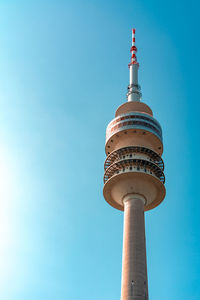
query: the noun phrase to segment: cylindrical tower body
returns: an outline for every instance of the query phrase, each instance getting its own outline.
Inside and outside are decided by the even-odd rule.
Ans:
[[[133,194],[129,194],[124,197],[124,223],[123,246],[122,275],[121,299],[126,300],[148,300],[147,276],[146,253],[145,235],[144,212],[144,207],[145,199],[141,195]]]
[[[141,97],[140,87],[138,83],[138,70],[139,66],[136,56],[137,49],[135,45],[135,30],[132,31],[131,63],[129,64],[130,74],[130,79],[127,96],[128,101],[120,106],[115,113],[115,118],[107,125],[105,151],[107,156],[104,167],[105,171],[104,176],[104,187],[103,191],[104,197],[109,204],[115,208],[124,211],[124,225],[123,248],[122,275],[121,300],[148,300],[148,287],[145,238],[144,211],[152,209],[160,204],[163,200],[165,196],[165,187],[164,164],[162,158],[163,148],[162,129],[159,123],[153,116],[152,110],[147,105],[140,101]]]

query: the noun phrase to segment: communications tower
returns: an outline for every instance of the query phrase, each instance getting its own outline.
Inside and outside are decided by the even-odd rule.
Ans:
[[[145,103],[141,102],[141,90],[138,81],[138,70],[139,66],[136,56],[137,49],[135,45],[135,29],[132,29],[131,61],[129,65],[130,75],[130,83],[128,87],[127,98],[127,102],[118,107],[115,114],[115,118],[108,124],[106,131],[106,140],[105,149],[107,157],[105,161],[104,186],[103,192],[105,200],[112,206],[117,209],[124,211],[123,255],[122,262],[122,275],[121,300],[148,300],[148,287],[147,274],[146,251],[145,233],[144,212],[158,206],[163,200],[165,196],[165,188],[164,164],[161,156],[163,152],[162,131],[160,124],[153,116],[152,110]]]

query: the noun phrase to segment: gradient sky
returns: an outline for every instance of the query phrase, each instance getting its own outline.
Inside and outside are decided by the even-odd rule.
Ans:
[[[77,0],[71,1],[10,1],[0,1],[0,300],[120,300],[123,219],[123,213],[114,209],[107,204],[102,197],[105,132],[106,127],[113,117],[118,106],[126,101],[126,90],[128,82],[128,65],[130,57],[131,28],[136,27],[136,41],[140,66],[139,75],[144,102],[151,106],[155,117],[162,124],[164,140],[164,154],[167,196],[160,206],[146,214],[146,230],[149,288],[150,299],[157,300],[179,299],[184,300],[200,300],[200,255],[199,134],[199,71],[200,67],[199,58],[200,47],[199,34],[199,1],[148,1]]]

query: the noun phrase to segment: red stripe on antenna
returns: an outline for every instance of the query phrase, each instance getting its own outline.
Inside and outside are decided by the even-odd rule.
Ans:
[[[137,52],[137,47],[136,46],[132,46],[130,50],[130,52],[134,51]]]

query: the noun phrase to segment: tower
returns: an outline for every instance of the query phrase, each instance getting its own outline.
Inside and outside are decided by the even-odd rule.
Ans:
[[[164,164],[161,156],[163,152],[162,131],[160,124],[153,116],[152,110],[144,103],[140,101],[142,96],[140,87],[138,83],[138,70],[139,66],[136,56],[137,49],[135,45],[135,29],[132,29],[131,61],[129,65],[130,77],[130,82],[128,87],[127,102],[118,107],[115,114],[115,118],[108,124],[106,131],[106,143],[105,148],[106,154],[103,192],[105,200],[112,206],[117,209],[124,211],[123,255],[122,262],[122,275],[121,300],[148,300],[148,290],[145,234],[144,211],[152,209],[160,204],[163,200],[165,196],[165,190]]]

